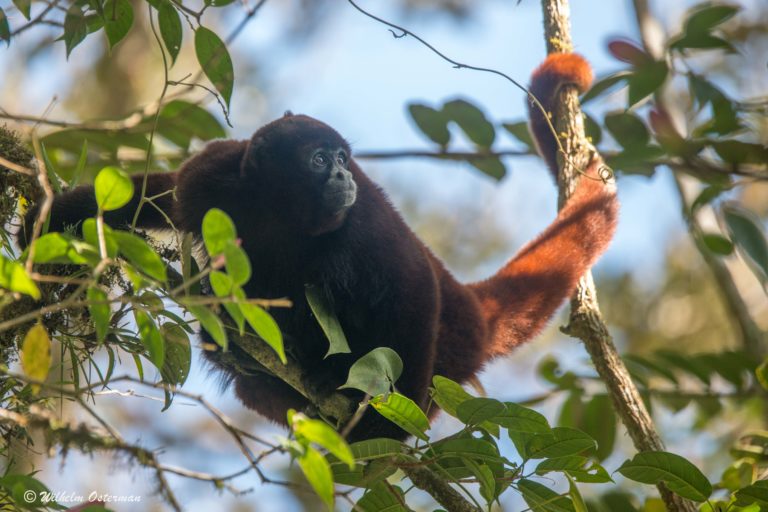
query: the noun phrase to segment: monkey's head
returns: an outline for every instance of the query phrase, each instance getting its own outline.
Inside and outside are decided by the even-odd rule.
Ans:
[[[342,226],[357,197],[357,185],[350,170],[351,154],[349,145],[337,132],[327,125],[308,116],[287,113],[284,117],[267,124],[256,132],[250,141],[242,161],[241,176],[254,186],[259,198],[268,201],[272,212],[312,236],[330,232]]]

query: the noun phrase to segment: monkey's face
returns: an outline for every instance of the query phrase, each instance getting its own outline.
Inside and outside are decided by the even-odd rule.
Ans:
[[[242,173],[256,188],[260,197],[267,201],[273,214],[282,218],[284,223],[291,225],[312,236],[334,231],[343,225],[351,207],[355,204],[358,188],[350,167],[351,159],[349,145],[335,130],[315,119],[301,115],[287,115],[260,129],[252,138],[243,166]]]
[[[319,219],[326,219],[314,228],[315,234],[326,232],[336,229],[342,224],[350,207],[355,203],[357,196],[357,186],[349,169],[349,156],[346,149],[342,147],[319,147],[312,151],[307,165],[316,182],[315,189],[320,192],[316,195],[319,206]]]

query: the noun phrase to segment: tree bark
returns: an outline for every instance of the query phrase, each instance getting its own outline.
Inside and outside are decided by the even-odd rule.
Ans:
[[[646,407],[623,362],[619,356],[601,313],[591,272],[587,272],[582,278],[571,302],[571,312],[568,325],[562,328],[563,332],[582,340],[598,373],[605,385],[620,418],[638,451],[663,451],[664,447]],[[558,202],[560,208],[574,191],[579,174],[578,170],[586,168],[589,163],[592,148],[585,135],[583,117],[578,98],[578,91],[572,87],[565,87],[561,94],[553,120],[564,150],[569,157],[562,160],[558,178],[559,195]],[[542,0],[547,53],[572,52],[573,45],[570,33],[570,14],[568,0]],[[661,484],[657,487],[669,512],[694,512],[696,508],[693,503],[670,492],[665,486]]]

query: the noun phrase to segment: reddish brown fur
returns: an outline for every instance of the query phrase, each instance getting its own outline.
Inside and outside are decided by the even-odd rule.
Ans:
[[[532,75],[529,91],[538,100],[551,119],[554,106],[561,88],[568,85],[575,86],[579,92],[585,92],[591,84],[593,79],[593,74],[590,66],[586,60],[578,54],[568,53],[557,53],[549,55],[543,63],[536,69]],[[557,176],[558,168],[557,157],[559,150],[551,128],[539,106],[529,99],[528,102],[530,122],[529,126],[537,145],[539,153],[555,176]]]
[[[284,335],[291,356],[307,371],[307,377],[331,392],[345,381],[350,364],[377,346],[391,346],[404,361],[404,372],[395,386],[422,407],[428,404],[428,387],[434,375],[442,375],[463,383],[475,376],[486,361],[533,337],[574,289],[577,281],[605,248],[612,235],[617,209],[613,188],[585,179],[551,226],[491,279],[466,286],[459,283],[407,226],[380,189],[350,160],[348,170],[357,187],[357,201],[343,213],[330,213],[319,191],[331,181],[318,182],[306,163],[306,152],[318,147],[350,148],[331,127],[305,116],[289,115],[261,128],[250,141],[223,141],[211,143],[205,150],[185,163],[177,173],[150,176],[148,194],[152,196],[176,186],[176,202],[168,198],[159,205],[180,229],[200,235],[202,217],[209,208],[220,207],[233,218],[254,272],[245,289],[248,296],[266,298],[289,297],[294,307],[271,311]],[[230,368],[213,353],[211,360],[235,381],[235,392],[244,403],[272,420],[285,424],[287,408],[303,409],[310,405],[305,398],[232,347],[234,353],[250,371],[245,375]],[[328,342],[306,303],[304,288],[308,284],[318,287],[333,305],[353,352],[324,358]],[[56,198],[51,226],[55,230],[94,214],[93,188],[80,187]],[[350,435],[353,440],[380,436],[405,437],[405,432],[370,410]],[[551,97],[562,81],[557,69],[583,71],[582,67],[544,64],[534,76],[533,87],[544,97]],[[162,217],[145,205],[139,225],[154,228],[168,227]],[[108,221],[115,225],[130,223],[136,204],[111,212]],[[344,391],[359,399],[360,393]],[[597,161],[589,169],[595,174]]]
[[[614,233],[618,215],[618,205],[613,182],[604,184],[599,173],[603,161],[596,155],[586,171],[587,176],[580,179],[575,192],[550,226],[540,235],[528,244],[492,278],[471,286],[480,300],[490,331],[490,342],[486,344],[489,358],[506,354],[513,348],[537,335],[562,303],[574,292],[579,279],[594,263],[607,247]],[[548,113],[552,112],[560,89],[566,85],[575,85],[582,93],[591,85],[592,71],[587,61],[577,54],[551,54],[533,73],[529,89]],[[530,128],[542,156],[555,177],[558,173],[557,157],[558,147],[551,129],[538,106],[529,101]]]

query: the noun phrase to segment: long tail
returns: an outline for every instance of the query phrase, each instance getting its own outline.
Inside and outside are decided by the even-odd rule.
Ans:
[[[602,162],[597,155],[586,171],[589,178],[581,177],[574,193],[549,227],[526,246],[496,274],[487,280],[470,285],[477,295],[489,326],[490,338],[487,356],[492,357],[506,354],[513,348],[537,335],[565,300],[573,294],[579,279],[594,263],[607,247],[614,233],[618,215],[618,204],[613,183],[605,183],[598,177]],[[550,113],[562,85],[573,84],[583,91],[590,85],[592,72],[584,58],[574,54],[552,54],[533,74],[530,90]],[[534,104],[530,108],[531,130],[540,151],[552,172],[557,175],[557,144],[540,110]]]
[[[151,229],[170,229],[167,219],[173,219],[174,203],[173,190],[176,185],[176,173],[159,173],[148,175],[145,197],[152,198],[152,204],[147,203],[142,206],[137,222],[137,227]],[[50,215],[49,232],[62,231],[68,226],[78,226],[86,219],[96,215],[97,209],[93,185],[83,185],[55,196]],[[106,224],[116,228],[126,227],[132,223],[140,199],[143,175],[134,175],[132,179],[135,189],[134,197],[124,206],[116,210],[105,212],[104,217]],[[25,216],[23,225],[17,236],[19,245],[23,248],[29,243],[34,222],[39,212],[39,204],[29,210]]]

